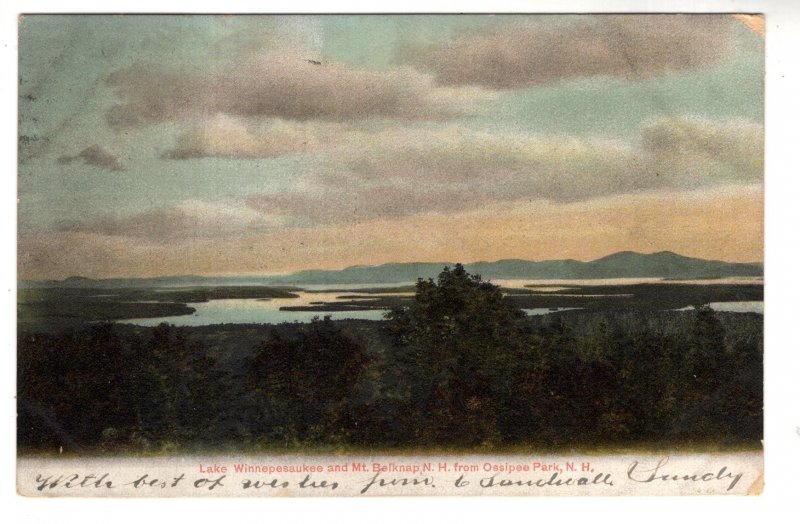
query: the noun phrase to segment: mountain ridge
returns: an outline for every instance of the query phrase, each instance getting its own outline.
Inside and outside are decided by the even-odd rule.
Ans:
[[[670,251],[663,251],[647,254],[630,251],[619,251],[594,260],[585,262],[572,259],[563,259],[535,261],[520,259],[503,259],[491,262],[483,261],[464,264],[465,269],[486,279],[577,279],[631,278],[704,279],[728,277],[763,277],[763,263],[736,263],[687,257]],[[285,275],[259,276],[235,276],[209,277],[192,275],[132,278],[91,279],[86,277],[72,276],[65,279],[43,281],[21,280],[22,287],[65,287],[92,288],[233,285],[280,286],[355,284],[388,284],[413,282],[420,278],[435,278],[444,266],[453,266],[455,262],[412,262],[408,263],[386,263],[378,265],[357,265],[338,270],[304,270]]]

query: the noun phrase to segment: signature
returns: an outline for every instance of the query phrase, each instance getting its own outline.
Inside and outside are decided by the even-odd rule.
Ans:
[[[728,466],[723,466],[717,471],[687,474],[671,472],[665,469],[669,458],[662,458],[653,468],[647,469],[642,467],[639,461],[635,461],[630,464],[627,471],[627,475],[630,480],[641,483],[662,482],[708,482],[730,480],[729,484],[726,491],[733,489],[742,477],[744,473],[736,473],[728,471]]]

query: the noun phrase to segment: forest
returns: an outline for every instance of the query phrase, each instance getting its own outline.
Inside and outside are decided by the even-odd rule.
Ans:
[[[37,329],[34,324],[21,326],[18,336],[18,449],[20,453],[99,453],[164,454],[208,451],[391,450],[550,450],[680,446],[696,448],[757,447],[762,437],[763,375],[763,315],[751,313],[721,313],[700,305],[689,311],[630,308],[568,311],[529,317],[497,287],[457,265],[445,268],[436,279],[418,280],[411,300],[387,314],[384,321],[319,319],[307,324],[178,326],[162,324],[152,328],[107,322],[83,322],[58,330]]]

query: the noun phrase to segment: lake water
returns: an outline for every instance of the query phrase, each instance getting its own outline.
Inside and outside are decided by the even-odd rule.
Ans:
[[[304,284],[296,286],[309,291],[343,290],[379,289],[380,288],[394,288],[413,285],[416,282],[406,281],[405,282],[389,283],[371,283],[349,284]]]
[[[402,283],[387,285],[351,285],[307,286],[307,291],[297,291],[298,298],[250,299],[223,299],[187,304],[196,310],[193,314],[176,316],[140,319],[127,319],[119,322],[144,326],[154,326],[164,322],[180,326],[199,326],[217,324],[277,324],[287,322],[309,323],[313,319],[328,316],[335,320],[351,319],[382,320],[388,310],[380,309],[353,311],[280,311],[281,307],[302,306],[355,300],[368,305],[370,301],[384,295],[413,295],[413,293],[359,293],[357,289],[385,287],[396,287]],[[664,281],[658,279],[615,279],[611,280],[593,281],[492,280],[495,284],[510,288],[523,288],[527,285],[542,285],[541,290],[556,291],[568,291],[570,285],[605,284],[627,284]],[[763,314],[763,301],[713,303],[709,306],[718,311],[733,312],[754,312]],[[563,308],[532,308],[522,310],[529,315],[542,315],[581,308]],[[687,282],[700,284],[723,283],[719,280],[700,280]],[[730,279],[732,283],[754,282],[749,279]],[[331,289],[349,289],[353,291],[327,292]],[[340,299],[341,295],[353,298]],[[560,294],[570,296],[569,292]]]
[[[764,306],[763,301],[733,301],[731,302],[714,302],[707,304],[713,310],[721,312],[744,313],[755,313],[764,314]],[[693,310],[694,306],[689,306],[678,309],[678,311],[686,311]]]
[[[584,308],[562,307],[557,308],[531,308],[523,309],[521,310],[530,316],[535,316],[564,311],[583,309]]]
[[[351,296],[356,293],[294,292],[300,296],[296,298],[251,299],[221,299],[186,304],[196,310],[194,314],[141,319],[128,319],[119,322],[144,326],[154,326],[164,322],[180,326],[197,326],[228,323],[245,324],[275,324],[287,322],[298,322],[307,323],[314,319],[330,315],[333,320],[352,319],[381,320],[388,310],[381,309],[356,311],[280,311],[282,307],[310,306],[316,303],[339,301],[338,297],[345,294]],[[374,295],[361,295],[360,300],[367,304]]]
[[[488,279],[493,284],[508,288],[525,288],[546,291],[567,290],[575,286],[611,286],[645,284],[683,284],[706,285],[737,284],[763,284],[763,277],[729,277],[713,279],[668,280],[656,277],[633,277],[629,278],[587,279],[566,280],[562,279]]]

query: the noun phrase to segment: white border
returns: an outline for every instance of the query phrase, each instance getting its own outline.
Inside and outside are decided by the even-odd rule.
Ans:
[[[598,1],[584,0],[504,1],[474,1],[394,0],[378,3],[347,0],[328,2],[298,0],[261,3],[243,0],[179,2],[173,0],[99,1],[9,0],[0,5],[0,126],[3,169],[2,184],[2,276],[0,318],[4,357],[0,395],[0,492],[4,517],[13,522],[188,522],[242,521],[297,522],[359,521],[412,523],[417,521],[480,522],[533,522],[546,519],[600,521],[672,522],[763,520],[766,512],[787,511],[796,520],[800,511],[800,367],[796,306],[800,288],[792,271],[797,269],[800,253],[797,240],[800,210],[795,152],[798,136],[800,83],[798,79],[800,8],[792,0],[756,1]],[[16,496],[14,482],[15,457],[14,440],[15,349],[16,215],[16,18],[18,13],[49,12],[173,12],[235,13],[240,12],[586,12],[763,12],[767,14],[766,147],[766,425],[766,488],[763,496],[747,498],[718,497],[585,499],[502,498],[381,499],[247,500],[32,500]]]

